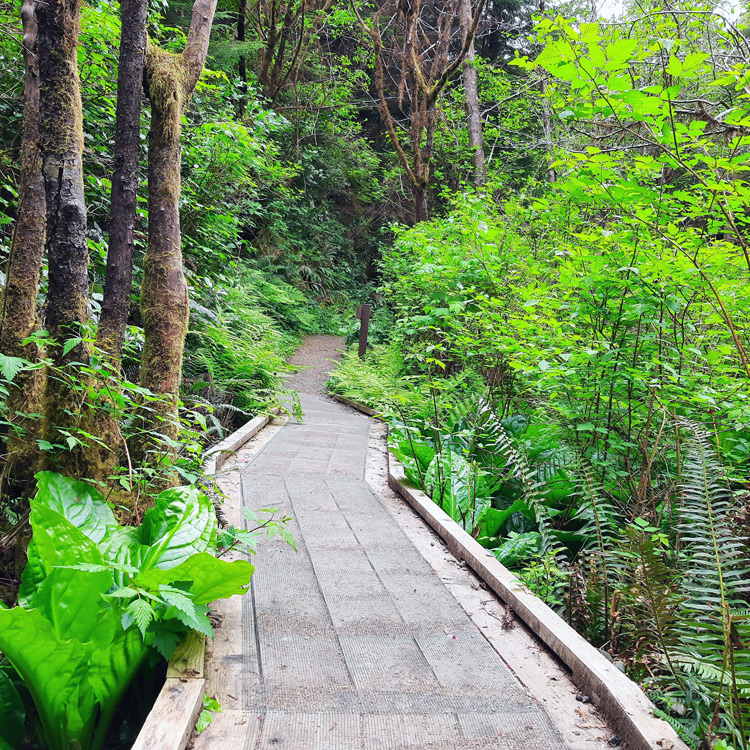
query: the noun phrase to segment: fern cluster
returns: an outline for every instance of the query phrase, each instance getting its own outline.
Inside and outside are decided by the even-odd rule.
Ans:
[[[606,650],[650,691],[660,711],[694,747],[711,748],[715,740],[731,741],[738,750],[750,749],[750,564],[747,541],[738,530],[736,502],[711,435],[687,420],[673,425],[680,441],[681,471],[678,483],[663,482],[660,499],[635,490],[629,498],[605,489],[598,469],[582,452],[565,443],[553,426],[533,426],[525,415],[501,417],[489,400],[459,403],[449,395],[439,399],[433,392],[431,417],[411,418],[403,411],[392,422],[392,450],[411,467],[409,476],[505,563],[517,567],[522,580],[598,646]]]

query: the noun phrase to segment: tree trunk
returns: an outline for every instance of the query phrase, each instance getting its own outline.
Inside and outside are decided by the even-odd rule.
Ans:
[[[473,177],[475,186],[480,187],[486,183],[486,168],[478,86],[478,75],[474,62],[476,54],[473,35],[463,63],[463,78],[467,118],[467,127],[470,147],[472,148]],[[467,34],[472,24],[471,0],[459,0],[459,13],[461,26]]]
[[[414,224],[428,220],[429,216],[427,195],[428,193],[426,184],[416,184],[414,187],[414,209],[413,220]]]
[[[439,16],[437,27],[432,21],[423,24],[420,20],[421,4],[395,1],[382,4],[367,23],[355,2],[351,7],[361,27],[372,41],[374,48],[375,86],[378,96],[378,109],[393,146],[414,190],[414,209],[412,218],[415,224],[428,219],[428,206],[427,199],[438,99],[451,77],[463,63],[468,52],[473,43],[485,0],[479,0],[474,14],[462,30],[463,37],[460,49],[456,51],[453,44],[453,33],[455,14],[452,6]],[[386,94],[387,79],[396,84],[398,105],[409,122],[410,156],[404,146]],[[390,38],[389,48],[384,44],[380,26],[381,15],[389,20],[386,25]],[[386,77],[385,55],[390,55],[392,69]],[[402,104],[405,96],[408,104]]]
[[[240,118],[244,118],[246,110],[247,82],[247,75],[246,58],[243,50],[239,57],[239,75],[241,82],[241,96],[239,104],[239,110]],[[247,0],[239,0],[237,27],[237,42],[243,45],[246,39]]]
[[[121,9],[122,26],[119,59],[115,140],[114,145],[114,171],[112,177],[108,256],[102,309],[97,338],[98,345],[108,353],[114,369],[119,368],[129,312],[132,287],[132,267],[137,191],[139,180],[138,164],[139,160],[141,96],[146,47],[147,0],[122,0]]]
[[[546,82],[543,78],[540,83],[540,90],[542,97],[542,122],[547,160],[546,180],[550,183],[556,182],[556,173],[551,165],[554,163],[554,151],[552,143],[551,115],[549,102],[547,98],[547,89]],[[546,8],[545,0],[540,0],[539,5],[539,10],[542,15],[545,12]]]
[[[83,328],[88,321],[88,255],[82,165],[83,134],[81,101],[77,55],[80,9],[79,0],[46,0],[37,7],[40,81],[40,128],[46,201],[46,239],[49,275],[46,324],[53,340],[49,349],[57,373],[47,379],[45,411],[45,438],[52,443],[63,443],[65,435],[59,430],[76,431],[85,391],[82,387],[80,371],[72,362],[89,362],[88,347],[81,341],[65,353],[63,345],[68,339],[84,336]],[[55,469],[70,475],[98,478],[86,468],[82,447],[78,446],[48,458]]]
[[[145,340],[141,366],[141,385],[164,397],[160,402],[150,405],[144,416],[144,439],[136,441],[135,450],[138,458],[144,458],[150,443],[148,432],[155,431],[175,439],[178,433],[177,406],[185,335],[187,330],[189,312],[187,283],[183,272],[178,202],[180,193],[181,141],[181,120],[188,99],[194,89],[205,63],[211,27],[217,0],[196,0],[187,41],[183,54],[171,54],[149,45],[146,62],[146,75],[152,111],[149,145],[148,183],[149,187],[149,235],[141,297],[141,305]]]
[[[45,193],[39,135],[39,74],[37,52],[36,0],[24,0],[22,10],[25,69],[23,128],[20,162],[19,199],[17,221],[9,256],[5,286],[0,304],[2,315],[0,322],[0,350],[3,354],[38,362],[40,353],[36,344],[22,345],[23,340],[42,326],[37,311],[37,298],[45,241]],[[32,480],[39,454],[35,439],[39,434],[39,423],[25,419],[23,414],[41,411],[41,402],[44,389],[44,370],[38,369],[19,374],[16,378],[7,400],[9,419],[20,432],[11,431],[8,437],[9,462],[5,472],[22,481]]]

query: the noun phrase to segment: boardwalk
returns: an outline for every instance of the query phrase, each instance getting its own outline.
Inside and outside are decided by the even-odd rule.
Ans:
[[[300,750],[493,749],[563,750],[565,745],[540,704],[529,696],[364,479],[370,422],[364,417],[321,396],[301,394],[305,423],[288,423],[239,471],[242,504],[253,510],[271,505],[285,508],[294,519],[290,526],[299,551],[278,540],[262,544],[257,556],[251,594],[238,601],[236,614],[228,613],[217,637],[213,669],[226,711],[196,744],[196,748],[259,750],[272,747]]]

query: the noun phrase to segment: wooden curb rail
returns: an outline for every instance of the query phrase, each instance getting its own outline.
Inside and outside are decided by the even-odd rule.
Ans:
[[[183,750],[189,740],[201,709],[205,687],[204,669],[205,653],[205,636],[192,630],[177,647],[169,663],[165,682],[131,750]]]
[[[215,475],[229,458],[281,412],[277,407],[265,415],[258,415],[210,449],[206,454],[205,473],[209,476]]]
[[[477,574],[525,623],[570,669],[574,683],[588,695],[632,750],[688,750],[687,746],[668,723],[653,716],[654,706],[641,689],[540,599],[523,586],[517,577],[503,565],[423,492],[409,485],[403,467],[389,454],[388,483],[440,536],[454,555],[468,564]]]
[[[402,466],[388,451],[388,483],[426,522],[444,541],[455,557],[466,562],[500,599],[510,606],[521,619],[570,670],[574,683],[591,698],[631,750],[690,750],[668,723],[654,716],[654,706],[641,689],[540,599],[526,588],[513,573],[500,563],[491,552],[483,547],[428,496],[411,485]],[[368,415],[378,414],[374,410],[344,397],[330,394],[336,399]]]
[[[341,403],[351,407],[369,416],[378,418],[379,412],[369,407],[354,401],[346,397],[328,390],[328,395],[335,400]]]

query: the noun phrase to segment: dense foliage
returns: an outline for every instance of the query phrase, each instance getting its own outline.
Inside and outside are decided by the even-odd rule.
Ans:
[[[190,628],[211,636],[207,603],[245,592],[254,568],[246,561],[225,562],[213,556],[217,542],[217,521],[212,501],[193,487],[172,488],[160,494],[138,528],[119,525],[104,498],[91,485],[45,472],[38,475],[39,490],[31,503],[32,536],[16,608],[0,608],[0,650],[13,667],[1,687],[3,704],[21,704],[12,680],[16,675],[30,694],[38,716],[40,740],[51,750],[80,747],[101,748],[120,699],[152,649],[168,658]],[[0,736],[11,747],[25,736],[25,717],[19,709],[14,716],[5,716]]]

